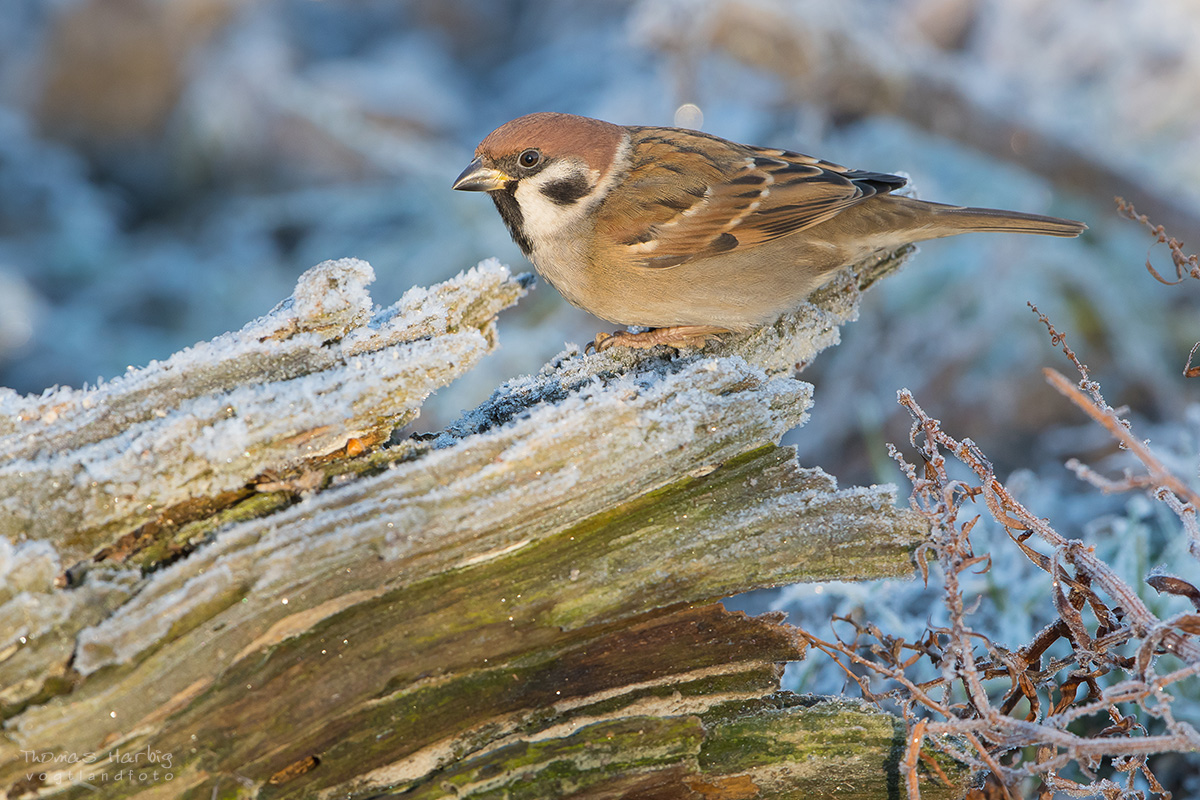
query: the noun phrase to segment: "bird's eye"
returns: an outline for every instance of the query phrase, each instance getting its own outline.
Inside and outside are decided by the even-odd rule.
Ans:
[[[524,168],[530,169],[538,165],[542,159],[541,153],[535,149],[529,149],[524,151],[519,155],[518,160],[519,165]]]

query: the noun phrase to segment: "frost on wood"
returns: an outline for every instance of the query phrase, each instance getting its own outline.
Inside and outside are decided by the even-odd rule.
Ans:
[[[46,497],[75,530],[28,519],[16,532],[30,539],[0,552],[13,589],[0,597],[2,626],[0,787],[65,797],[126,796],[166,789],[174,796],[208,797],[232,789],[253,797],[482,796],[519,784],[540,798],[578,791],[652,793],[701,784],[785,792],[820,786],[827,774],[852,775],[864,797],[885,795],[893,770],[897,720],[861,708],[853,724],[821,705],[777,693],[782,662],[804,656],[797,632],[772,616],[749,619],[712,602],[733,593],[795,581],[908,574],[926,523],[895,505],[894,487],[839,489],[828,474],[799,466],[779,437],[805,420],[813,391],[792,372],[837,338],[837,327],[854,315],[859,287],[894,264],[883,258],[839,276],[806,307],[764,330],[683,353],[567,350],[537,375],[508,382],[480,407],[440,434],[380,447],[395,422],[411,418],[424,395],[493,346],[491,319],[524,289],[501,267],[487,264],[431,290],[414,290],[389,310],[373,312],[362,287],[371,273],[360,261],[317,267],[289,302],[242,330],[88,393],[5,400],[24,409],[6,439],[5,479],[14,481],[35,469],[93,475],[99,447],[111,459],[129,458],[117,442],[170,440],[171,449],[142,449],[140,476],[178,503],[206,492],[212,515],[206,535],[184,550],[142,549],[144,573],[98,554],[64,586],[59,573],[95,541],[96,486]],[[77,754],[168,752],[173,758],[171,787],[115,783],[112,762],[60,763],[30,783],[22,753]],[[317,479],[287,478],[309,489],[231,517],[219,497],[264,474],[285,475],[298,458]],[[779,737],[782,744],[757,762],[726,743]],[[201,481],[192,466],[246,452],[243,472],[212,463]],[[121,517],[110,509],[103,525],[116,531],[145,521],[143,512]],[[851,724],[852,754],[821,744]],[[236,417],[208,414],[227,402],[239,409]],[[295,430],[318,431],[297,446]]]
[[[0,535],[53,541],[66,557],[77,558],[147,522],[172,515],[188,502],[243,490],[255,477],[333,454],[355,439],[370,445],[388,437],[394,426],[410,420],[430,392],[461,375],[494,346],[494,317],[523,293],[523,285],[494,260],[433,288],[413,290],[387,309],[375,309],[366,288],[375,275],[367,262],[346,259],[322,263],[302,276],[293,295],[267,314],[242,328],[90,389],[57,388],[35,397],[0,392]]]

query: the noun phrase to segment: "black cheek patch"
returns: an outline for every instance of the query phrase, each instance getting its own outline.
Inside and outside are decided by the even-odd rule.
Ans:
[[[548,183],[540,188],[541,193],[553,202],[559,205],[571,205],[589,193],[591,187],[583,176],[574,176]]]

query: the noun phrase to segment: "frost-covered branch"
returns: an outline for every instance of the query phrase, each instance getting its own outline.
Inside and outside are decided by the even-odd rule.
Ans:
[[[428,394],[466,372],[495,345],[494,316],[525,293],[526,279],[516,279],[492,260],[432,290],[414,289],[389,308],[375,309],[366,287],[375,277],[368,263],[348,258],[312,268],[301,278],[293,295],[267,314],[244,327],[93,388],[54,388],[36,397],[0,389],[0,537],[50,542],[71,561],[93,553],[97,541],[109,542],[120,559],[137,552],[156,529],[172,527],[256,494],[256,484],[272,481],[272,475],[355,452],[387,440],[395,426],[411,420]]]

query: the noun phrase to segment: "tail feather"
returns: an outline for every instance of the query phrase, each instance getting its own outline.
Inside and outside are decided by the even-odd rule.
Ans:
[[[1045,235],[1063,237],[1078,237],[1088,226],[1082,222],[1049,216],[1020,212],[986,208],[964,207],[947,207],[944,216],[954,219],[954,225],[964,231],[990,231]]]

